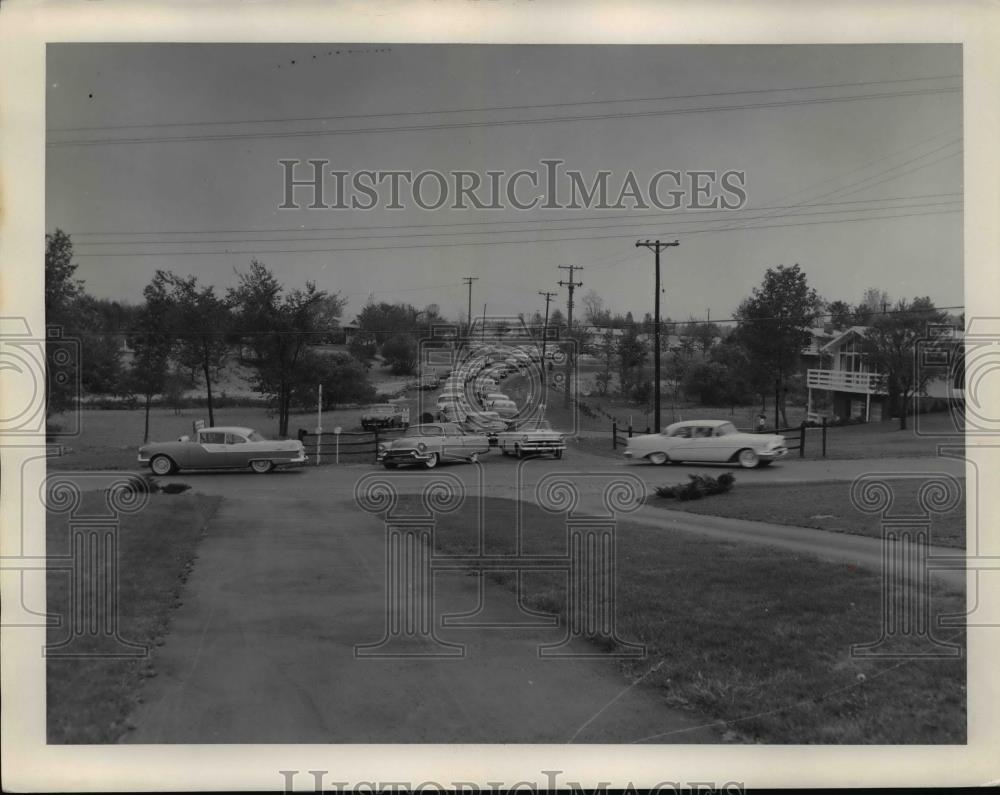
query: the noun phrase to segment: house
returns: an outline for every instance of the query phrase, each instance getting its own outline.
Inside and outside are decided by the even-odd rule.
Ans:
[[[819,334],[813,335],[813,345],[803,350],[803,356],[817,365],[806,370],[806,384],[808,391],[807,412],[814,411],[815,392],[828,393],[830,414],[842,418],[862,418],[868,421],[888,420],[887,393],[883,376],[870,365],[864,347],[865,326],[851,326],[824,342]],[[915,353],[920,359],[920,366],[931,368],[934,374],[917,400],[934,401],[964,398],[961,370],[949,364],[956,353],[961,356],[963,334],[949,327],[947,331],[931,331],[927,340],[921,340]]]

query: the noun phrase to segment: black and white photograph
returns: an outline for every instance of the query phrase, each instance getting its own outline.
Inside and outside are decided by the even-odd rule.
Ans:
[[[5,635],[31,633],[43,696],[37,743],[65,752],[235,747],[352,746],[522,749],[583,746],[609,760],[619,747],[886,747],[908,754],[965,752],[997,727],[984,719],[969,649],[995,631],[997,536],[980,501],[997,458],[996,322],[965,237],[982,217],[968,200],[968,56],[957,37],[826,43],[527,41],[341,35],[318,22],[308,41],[45,40],[39,165],[37,259],[3,271],[4,285],[30,278],[43,315],[4,302],[0,345],[7,384],[2,422],[6,500],[17,500],[21,526],[5,528]],[[725,764],[686,780],[664,763],[634,785],[741,792],[747,779]],[[258,786],[283,791],[338,789],[351,777],[289,759]],[[405,784],[489,788],[473,756]],[[538,788],[586,786],[567,766],[529,764],[521,775]],[[830,768],[827,784],[851,784],[850,762]]]

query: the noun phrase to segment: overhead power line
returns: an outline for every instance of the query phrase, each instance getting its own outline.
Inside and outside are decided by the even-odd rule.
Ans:
[[[744,110],[768,109],[916,96],[934,95],[961,92],[959,87],[948,87],[905,90],[815,98],[805,98],[752,103],[609,113],[542,117],[525,119],[449,122],[431,124],[407,125],[284,132],[262,132],[148,137],[76,139],[46,142],[48,147],[85,146],[124,144],[192,142],[211,142],[256,139],[281,139],[406,132],[436,131],[452,129],[469,129],[634,118],[644,118]]]
[[[616,239],[633,237],[635,232],[617,234],[528,239],[518,240],[497,240],[391,245],[283,249],[209,250],[150,252],[74,253],[75,257],[156,257],[217,255],[235,255],[239,256],[256,255],[325,253],[424,248],[447,248],[451,247],[547,243],[586,240]],[[822,225],[827,224],[860,222],[959,213],[959,209],[913,213],[901,213],[893,215],[870,215],[857,218],[830,219],[808,222],[707,228],[682,231],[686,234],[726,232]]]
[[[420,116],[523,110],[646,102],[654,102],[709,98],[714,97],[828,89],[835,88],[857,88],[868,85],[880,85],[962,79],[961,74],[908,78],[755,89],[650,97],[613,98],[550,103],[409,111],[399,111],[359,114],[230,120],[206,120],[171,122],[158,122],[54,128],[48,128],[47,132],[53,133],[74,132],[88,132],[104,130],[212,126],[228,126],[251,124],[303,123],[324,121],[349,121],[363,119]]]
[[[671,216],[692,213],[700,216],[700,220],[705,220],[702,215],[713,214],[731,219],[745,212],[772,211],[816,207],[866,204],[895,201],[914,201],[944,197],[961,197],[963,192],[944,192],[940,193],[882,197],[878,198],[751,207],[740,210],[686,209],[682,211],[659,211],[645,215],[637,211],[632,213],[584,216],[552,219],[544,218],[517,220],[470,221],[412,224],[391,224],[330,227],[294,227],[261,229],[257,228],[146,232],[114,232],[72,231],[71,237],[88,237],[189,236],[209,234],[260,234],[327,232],[347,232],[404,229],[415,229],[560,223],[592,221],[632,220],[669,221]],[[133,241],[116,242],[104,241],[81,241],[85,245],[111,245],[151,243],[156,241]],[[209,242],[203,240],[181,241],[182,242]]]

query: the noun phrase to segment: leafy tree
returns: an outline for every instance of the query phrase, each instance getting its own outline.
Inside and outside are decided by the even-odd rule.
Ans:
[[[918,366],[916,360],[917,341],[926,338],[928,324],[942,323],[947,320],[947,313],[936,309],[929,297],[919,297],[910,302],[900,299],[889,312],[874,315],[864,337],[864,347],[872,367],[883,377],[891,409],[899,413],[901,431],[907,428],[907,414],[913,396],[925,393],[927,383],[934,375],[930,370]]]
[[[303,363],[310,359],[302,356],[312,337],[328,330],[332,315],[343,308],[343,300],[317,289],[313,282],[307,282],[304,289],[286,290],[263,263],[253,259],[248,273],[238,273],[238,286],[229,290],[227,298],[241,330],[252,333],[245,341],[255,352],[254,366],[257,370],[255,389],[275,401],[279,423],[279,435],[287,436],[294,386],[302,381],[308,371]]]
[[[707,406],[721,406],[729,404],[729,370],[724,364],[714,361],[693,362],[690,367],[684,375],[683,386],[685,394],[689,396],[696,395],[700,404]]]
[[[296,370],[291,390],[292,394],[291,401],[294,406],[301,408],[313,408],[316,404],[318,384],[323,385],[323,409],[335,409],[339,404],[371,402],[375,397],[375,387],[370,383],[366,366],[350,355],[342,353],[319,353],[309,348],[301,353],[300,366]]]
[[[609,325],[611,320],[611,311],[605,307],[603,299],[592,289],[585,294],[581,300],[581,304],[583,308],[583,316],[584,320],[588,325],[601,327]]]
[[[726,368],[725,404],[730,406],[732,412],[735,412],[735,407],[748,402],[752,399],[754,388],[754,372],[746,351],[735,336],[730,335],[712,349],[711,356],[711,361],[720,364]]]
[[[754,289],[752,295],[741,303],[736,313],[739,324],[737,333],[752,362],[767,382],[774,385],[776,397],[783,421],[787,426],[784,381],[796,368],[802,350],[810,341],[809,329],[820,311],[822,303],[814,289],[809,288],[805,274],[797,264],[789,268],[781,265],[767,270],[761,286]],[[766,387],[757,382],[762,394],[766,395]]]
[[[829,322],[832,328],[837,331],[845,330],[854,324],[855,316],[855,312],[849,304],[841,300],[837,300],[827,304],[827,312],[829,316]]]
[[[382,345],[381,351],[383,359],[393,374],[401,375],[412,374],[415,370],[418,360],[418,347],[412,336],[405,334],[397,334],[385,341]]]
[[[879,314],[884,314],[890,303],[890,298],[886,291],[873,287],[868,287],[865,292],[860,303],[854,310],[852,325],[869,325],[874,317]]]
[[[642,372],[648,353],[648,344],[640,338],[638,330],[633,324],[625,330],[618,343],[617,350],[618,354],[620,390],[623,395],[630,395],[635,385],[642,379]]]
[[[182,277],[173,273],[157,270],[153,282],[157,293],[162,292],[169,309],[164,321],[177,342],[176,353],[180,365],[199,375],[204,379],[209,426],[215,425],[214,411],[213,382],[224,362],[229,346],[227,338],[231,324],[230,310],[226,303],[216,295],[213,286],[200,286],[195,276]]]
[[[73,262],[73,249],[70,237],[57,228],[54,233],[46,235],[44,264],[45,276],[45,320],[47,327],[60,327],[64,338],[71,337],[75,325],[73,314],[76,302],[83,293],[83,282],[75,279],[77,264]],[[77,372],[67,371],[71,368],[80,368],[80,362],[72,362],[60,368],[68,377],[60,380],[52,376],[60,370],[55,361],[60,351],[65,349],[65,345],[57,340],[46,340],[47,376],[47,415],[64,412],[73,407],[78,396],[73,388],[78,381]]]
[[[148,442],[150,410],[153,397],[165,391],[170,359],[175,347],[175,341],[168,329],[173,306],[164,281],[157,275],[144,290],[145,305],[140,309],[130,341],[134,354],[132,365],[127,381],[130,391],[144,398],[144,428],[143,443]]]
[[[720,335],[719,325],[706,321],[698,321],[692,318],[682,326],[681,343],[687,350],[699,350],[703,360],[707,359],[710,351]]]

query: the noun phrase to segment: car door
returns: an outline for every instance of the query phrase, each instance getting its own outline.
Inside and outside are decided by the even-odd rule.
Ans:
[[[249,466],[254,448],[258,446],[250,443],[245,437],[238,433],[227,432],[225,435],[226,452],[225,456],[226,460],[226,465],[235,468],[243,468]]]
[[[225,432],[202,430],[198,433],[198,442],[196,449],[192,451],[194,459],[190,465],[194,468],[204,468],[208,469],[228,467],[227,458],[228,449],[225,443]]]

